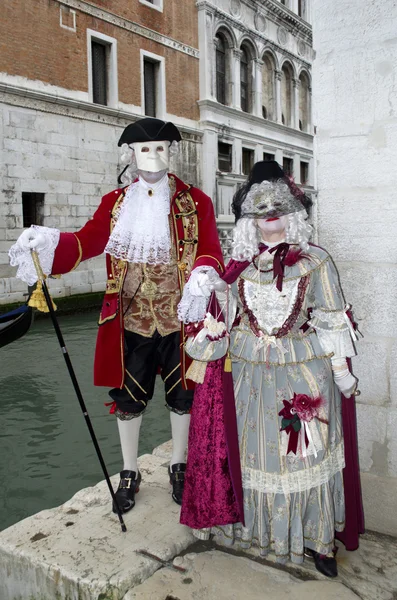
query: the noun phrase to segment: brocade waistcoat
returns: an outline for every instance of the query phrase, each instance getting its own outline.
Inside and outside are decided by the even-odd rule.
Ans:
[[[174,235],[171,235],[171,263],[154,265],[133,263],[129,264],[123,287],[124,328],[145,337],[151,337],[156,330],[163,336],[180,330],[180,324],[177,317],[177,306],[181,297],[179,285]]]

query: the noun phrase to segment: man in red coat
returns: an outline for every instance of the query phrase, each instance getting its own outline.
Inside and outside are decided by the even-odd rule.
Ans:
[[[142,416],[153,393],[156,375],[159,371],[164,383],[166,406],[170,410],[173,450],[169,471],[173,499],[181,505],[185,468],[185,456],[193,395],[192,382],[186,380],[187,358],[184,352],[184,323],[204,319],[209,292],[208,286],[200,286],[202,280],[223,272],[223,263],[212,203],[209,197],[195,187],[186,184],[168,171],[169,156],[182,137],[174,124],[146,117],[128,126],[119,140],[127,166],[124,175],[130,183],[105,195],[93,217],[76,233],[61,233],[56,229],[34,226],[24,231],[10,251],[11,264],[19,267],[17,276],[31,285],[37,280],[30,255],[32,247],[37,250],[45,274],[63,274],[73,270],[82,262],[105,252],[107,272],[106,291],[100,316],[94,368],[94,385],[113,387],[109,393],[113,401],[111,413],[116,413],[124,464],[116,496],[123,513],[133,508],[141,479],[137,463],[139,435]]]

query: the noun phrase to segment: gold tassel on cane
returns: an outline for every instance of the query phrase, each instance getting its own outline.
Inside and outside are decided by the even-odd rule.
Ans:
[[[37,252],[33,250],[31,252],[32,258],[38,277],[36,288],[33,292],[28,302],[28,306],[35,308],[41,312],[49,313],[49,309],[45,298],[42,286],[42,282],[46,279],[46,277],[41,268]],[[56,306],[51,297],[50,296],[51,300],[53,309],[56,310]]]

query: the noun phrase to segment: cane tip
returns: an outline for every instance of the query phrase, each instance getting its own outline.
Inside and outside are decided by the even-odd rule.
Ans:
[[[121,528],[123,533],[127,532],[127,529],[125,523],[122,523]]]

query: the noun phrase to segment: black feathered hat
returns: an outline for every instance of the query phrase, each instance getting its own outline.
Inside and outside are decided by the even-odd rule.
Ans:
[[[278,216],[290,212],[296,212],[300,207],[307,210],[312,204],[311,199],[296,185],[291,177],[287,176],[277,161],[260,161],[255,163],[247,180],[238,190],[233,197],[232,208],[236,223],[242,217],[259,217],[261,212],[266,212],[266,203],[264,203],[262,211],[259,203],[253,210],[243,210],[243,204],[251,188],[255,184],[260,184],[265,181],[274,182],[282,181],[288,186],[290,194],[291,202],[281,202],[284,205],[278,210],[273,207],[274,214]]]
[[[149,117],[141,119],[127,126],[124,130],[119,140],[118,147],[125,143],[129,145],[136,142],[168,141],[171,143],[174,141],[178,142],[182,139],[180,133],[177,127],[172,122],[165,122],[159,119]]]

